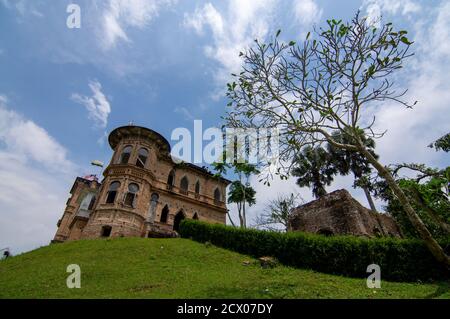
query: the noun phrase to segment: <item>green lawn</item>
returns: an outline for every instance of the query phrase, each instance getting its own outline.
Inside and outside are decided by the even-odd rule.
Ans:
[[[442,282],[422,284],[416,283],[398,283],[382,281],[382,289],[367,289],[365,279],[348,278],[282,266],[271,269],[262,269],[253,258],[212,246],[202,244],[186,239],[164,239],[120,238],[107,240],[90,240],[51,245],[0,262],[0,298],[435,298],[450,298],[450,282]],[[81,268],[81,289],[67,289],[66,284],[66,267],[70,264],[78,264]],[[250,261],[250,265],[244,265],[243,261]]]

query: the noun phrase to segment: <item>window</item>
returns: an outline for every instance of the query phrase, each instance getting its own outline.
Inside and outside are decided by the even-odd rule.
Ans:
[[[95,203],[96,198],[97,197],[93,196],[90,201],[88,208],[88,210],[92,210]]]
[[[199,197],[200,189],[200,184],[198,180],[195,185],[195,197],[197,198]]]
[[[215,203],[220,203],[221,201],[221,194],[219,188],[216,188],[214,192],[214,199]]]
[[[139,191],[139,187],[138,185],[134,183],[130,183],[128,187],[128,192],[126,193],[124,203],[126,206],[135,207],[135,200],[137,196],[137,192]]]
[[[158,204],[159,196],[157,193],[153,193],[151,196],[150,207],[149,205],[148,221],[150,222],[154,222],[155,216],[155,212],[157,204]]]
[[[120,186],[120,183],[116,181],[111,183],[107,194],[106,203],[114,203],[117,193],[118,190]]]
[[[197,212],[195,212],[193,216],[194,221],[195,220],[198,220],[199,218]]]
[[[112,228],[111,226],[103,226],[101,232],[101,237],[110,237]]]
[[[136,166],[143,168],[144,168],[148,157],[148,150],[144,148],[140,148],[138,152],[138,157],[136,162]]]
[[[132,147],[133,146],[127,145],[123,150],[120,156],[119,164],[127,164],[131,155]]]
[[[188,184],[189,184],[188,180],[186,176],[185,176],[181,179],[180,184],[180,193],[187,194],[188,192]]]
[[[175,177],[175,173],[172,169],[171,172],[169,174],[167,182],[167,189],[171,190],[174,184]]]
[[[169,210],[168,206],[166,205],[163,209],[161,213],[160,222],[162,223],[166,223],[168,218]]]
[[[95,202],[95,198],[94,193],[87,193],[89,194],[85,195],[79,207],[79,210],[92,210],[91,205],[93,199]]]
[[[153,202],[157,203],[159,198],[159,195],[157,193],[153,193],[151,197],[151,202]]]

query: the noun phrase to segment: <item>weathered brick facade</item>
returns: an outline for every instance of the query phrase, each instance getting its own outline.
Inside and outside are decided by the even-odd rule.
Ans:
[[[54,238],[55,242],[85,238],[133,236],[146,237],[173,236],[182,218],[193,218],[213,223],[225,223],[227,210],[225,202],[226,187],[230,182],[223,178],[218,179],[205,169],[188,163],[175,164],[170,155],[170,146],[166,139],[159,134],[147,128],[136,126],[124,126],[116,129],[109,135],[109,143],[114,151],[111,161],[104,171],[104,178],[101,184],[95,179],[78,177],[73,186],[63,216],[58,223],[58,229]]]
[[[288,224],[288,231],[300,231],[330,235],[351,235],[371,238],[381,236],[402,237],[400,230],[393,218],[385,214],[376,213],[366,208],[353,198],[348,191],[342,189],[330,193],[310,202],[293,209]]]

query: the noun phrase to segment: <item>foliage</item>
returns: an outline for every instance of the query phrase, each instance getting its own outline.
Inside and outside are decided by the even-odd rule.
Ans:
[[[241,253],[250,255],[255,257],[270,256],[277,258],[283,264],[296,267],[311,269],[326,273],[357,277],[367,277],[366,267],[373,263],[377,264],[381,267],[383,279],[407,281],[425,280],[443,278],[448,278],[448,272],[433,257],[427,249],[423,242],[416,240],[403,240],[391,238],[366,239],[349,236],[326,236],[296,232],[281,233],[251,229],[240,229],[223,225],[211,224],[190,220],[184,220],[180,227],[181,237],[190,238],[200,242],[210,242],[215,245]],[[446,241],[442,244],[450,252],[450,241]]]
[[[371,196],[371,192],[373,188],[370,182],[370,175],[372,172],[372,167],[365,157],[358,152],[339,148],[330,143],[327,143],[327,150],[330,154],[334,166],[341,175],[346,175],[351,172],[355,178],[353,187],[358,187],[363,189],[367,198],[369,204],[372,210],[377,211]],[[360,139],[367,150],[375,159],[378,159],[378,155],[374,151],[375,147],[375,143],[374,139],[364,136],[363,130],[360,130]],[[344,130],[343,132],[337,131],[333,132],[332,136],[338,143],[345,144],[354,144],[350,137],[351,135]]]
[[[294,167],[292,170],[292,175],[298,177],[296,182],[299,187],[310,187],[314,196],[317,198],[321,197],[327,194],[325,187],[331,184],[333,177],[337,172],[336,168],[332,165],[333,160],[329,153],[323,147],[317,147],[305,146],[296,156],[294,160]]]
[[[450,150],[450,133],[447,133],[447,134],[443,136],[434,142],[429,145],[430,149],[434,147],[436,150],[437,151],[441,150],[447,152],[449,152]]]
[[[228,203],[238,203],[238,204],[242,203],[242,204],[246,203],[250,206],[254,205],[256,202],[256,197],[255,199],[256,192],[251,186],[247,186],[242,184],[239,180],[232,182],[229,191]]]
[[[420,183],[421,178],[417,179],[407,178],[399,178],[398,183],[405,193],[417,213],[427,226],[427,227],[435,238],[449,238],[449,233],[445,225],[450,225],[450,205],[448,189],[449,182],[449,178],[444,175],[440,177],[433,177],[426,182]],[[405,213],[401,204],[384,182],[380,181],[375,184],[377,196],[387,202],[385,208],[388,213],[394,217],[405,236],[411,238],[419,238],[419,235],[409,220],[405,217]]]
[[[251,206],[256,203],[256,191],[250,186],[249,181],[250,176],[254,174],[260,174],[256,166],[245,161],[241,162],[236,160],[229,163],[225,162],[226,154],[224,151],[222,161],[213,163],[213,167],[216,172],[216,176],[219,177],[227,172],[228,169],[233,168],[234,173],[238,175],[238,180],[233,181],[229,190],[228,203],[236,203],[238,210],[238,215],[240,223],[240,227],[246,228],[246,205]],[[229,219],[233,226],[235,225],[228,212]]]

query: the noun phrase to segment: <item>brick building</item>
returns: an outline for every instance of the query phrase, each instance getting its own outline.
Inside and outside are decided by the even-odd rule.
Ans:
[[[114,152],[110,163],[103,172],[104,178],[101,184],[95,176],[77,177],[72,187],[63,216],[58,222],[58,228],[53,241],[58,242],[88,238],[132,236],[143,237],[158,237],[173,236],[178,229],[180,221],[185,218],[197,219],[208,222],[225,224],[227,210],[225,202],[226,187],[230,182],[226,179],[216,177],[204,168],[188,163],[177,164],[173,162],[170,153],[170,146],[167,140],[155,131],[142,127],[129,125],[117,128],[110,133],[108,141]]]

